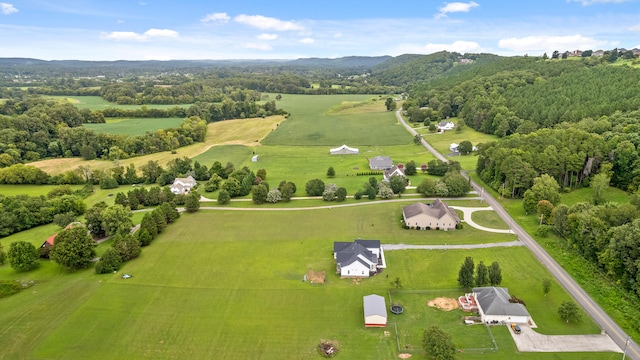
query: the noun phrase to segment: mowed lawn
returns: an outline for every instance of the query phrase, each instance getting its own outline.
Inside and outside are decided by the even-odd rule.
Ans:
[[[398,295],[407,307],[398,323],[403,339],[415,348],[426,326],[438,324],[452,334],[460,349],[475,347],[474,338],[484,346],[490,342],[484,329],[464,327],[457,313],[443,314],[424,305],[440,291],[447,296],[463,294],[456,289],[457,272],[466,255],[488,263],[499,260],[503,273],[503,286],[527,301],[528,308],[543,333],[598,333],[598,327],[589,319],[578,325],[567,325],[558,319],[554,309],[569,296],[555,282],[546,298],[541,292],[540,280],[550,276],[526,248],[499,248],[473,251],[461,250],[436,251],[420,250],[386,252],[388,267],[380,276],[358,282],[337,278],[331,252],[333,240],[351,240],[351,234],[338,238],[337,233],[345,233],[340,224],[351,220],[343,213],[335,213],[332,223],[340,227],[328,226],[326,218],[308,213],[306,217],[313,220],[305,223],[295,212],[278,214],[279,220],[265,212],[244,216],[229,212],[202,211],[184,215],[143,251],[141,257],[129,263],[117,274],[95,275],[89,270],[66,274],[54,264],[46,263],[37,271],[25,274],[29,278],[45,277],[46,281],[19,294],[0,301],[1,345],[6,358],[95,359],[164,359],[187,358],[262,359],[318,359],[315,347],[323,339],[338,341],[341,359],[397,359],[394,327],[382,329],[363,328],[362,296],[374,293],[387,297],[390,279],[401,278],[404,290],[431,290],[435,293]],[[537,354],[517,354],[510,337],[497,327],[499,352],[486,355],[499,359],[509,359],[516,355],[529,359],[540,358]],[[302,275],[309,269],[327,272],[325,285],[302,282]],[[5,266],[0,267],[0,275],[9,278],[23,278]],[[574,359],[576,354],[553,354],[553,359]],[[589,354],[589,359],[609,359],[611,354]],[[134,277],[125,281],[120,276],[125,271]],[[458,358],[475,358],[463,351]]]
[[[154,132],[161,129],[177,128],[183,120],[182,118],[107,118],[105,124],[83,124],[84,127],[94,130],[97,133],[120,134],[134,136],[143,134],[149,131]]]
[[[288,111],[291,115],[280,127],[277,131],[270,134],[262,143],[268,145],[301,146],[299,145],[311,146],[322,145],[330,147],[337,147],[343,144],[351,146],[377,146],[400,145],[412,143],[411,135],[398,123],[393,112],[389,112],[385,110],[384,100],[378,97],[361,95],[316,95],[312,96],[304,95],[285,95],[282,100],[278,102],[278,106]]]

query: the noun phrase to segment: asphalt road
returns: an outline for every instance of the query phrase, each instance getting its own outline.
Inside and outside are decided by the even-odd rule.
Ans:
[[[549,270],[558,281],[598,324],[613,340],[621,349],[626,350],[626,358],[640,360],[640,348],[599,306],[543,248],[527,233],[514,220],[504,209],[499,202],[488,193],[484,192],[480,186],[471,180],[469,180],[474,190],[483,195],[483,199],[488,203],[505,222],[510,224],[513,231],[519,238]],[[437,158],[444,161],[449,161],[422,138],[422,145]],[[405,122],[400,113],[402,109],[395,112],[398,120],[409,132],[415,136],[417,132]]]

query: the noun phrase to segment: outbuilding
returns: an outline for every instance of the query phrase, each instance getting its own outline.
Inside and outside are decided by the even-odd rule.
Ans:
[[[372,294],[363,297],[364,313],[364,319],[365,327],[385,327],[387,323],[387,314],[386,305],[384,297],[376,294]]]

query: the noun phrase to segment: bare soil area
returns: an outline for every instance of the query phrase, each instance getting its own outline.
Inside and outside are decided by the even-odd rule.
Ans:
[[[435,298],[437,299],[430,300],[427,304],[428,306],[433,307],[446,311],[450,311],[459,308],[459,305],[457,299],[451,298]]]

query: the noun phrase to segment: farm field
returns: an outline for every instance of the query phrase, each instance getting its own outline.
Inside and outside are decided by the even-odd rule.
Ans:
[[[45,96],[49,98],[56,100],[66,101],[72,103],[80,109],[99,110],[103,110],[109,108],[118,108],[126,110],[132,110],[141,109],[143,106],[147,108],[166,109],[177,107],[187,108],[192,104],[173,104],[169,105],[159,104],[131,105],[122,105],[106,101],[101,96]]]
[[[91,129],[97,133],[119,134],[135,136],[136,135],[141,135],[149,131],[154,132],[161,129],[176,128],[179,126],[183,119],[181,118],[107,118],[105,124],[83,124],[84,127]]]
[[[337,340],[343,358],[392,359],[398,355],[394,336],[385,337],[382,329],[365,329],[362,325],[362,296],[375,292],[386,297],[390,278],[400,277],[405,291],[428,289],[454,295],[458,268],[466,255],[488,263],[498,260],[503,270],[503,286],[527,301],[529,310],[543,333],[598,333],[598,328],[589,319],[578,325],[566,326],[552,310],[569,296],[555,283],[546,298],[537,284],[549,274],[525,248],[497,248],[485,250],[409,251],[387,251],[386,255],[389,266],[382,275],[356,283],[336,277],[331,252],[333,240],[352,240],[351,234],[343,231],[350,219],[334,215],[331,228],[323,217],[311,222],[298,221],[294,212],[286,214],[286,225],[265,225],[276,222],[269,212],[252,213],[251,227],[246,225],[246,218],[231,212],[202,211],[184,215],[143,251],[141,257],[126,264],[119,274],[95,275],[91,269],[68,274],[46,261],[38,270],[25,274],[16,273],[6,265],[0,267],[0,277],[11,279],[32,278],[41,282],[34,287],[0,302],[0,317],[4,334],[23,334],[27,336],[1,336],[0,343],[6,357],[111,359],[122,358],[204,358],[213,356],[222,358],[313,359],[318,357],[315,347],[321,339]],[[420,319],[437,322],[454,336],[454,341],[460,348],[477,347],[469,341],[469,334],[484,336],[483,330],[465,327],[456,314],[445,314],[427,307],[425,303],[437,294],[397,295],[408,306],[399,329],[413,344],[427,326]],[[495,336],[499,350],[490,358],[509,359],[516,354],[511,337]],[[327,281],[324,285],[301,282],[302,276],[308,269],[327,272]],[[554,359],[576,359],[575,354],[553,354]],[[611,354],[589,354],[589,359],[610,359]],[[119,275],[124,272],[134,274],[133,278],[124,281]],[[475,358],[463,351],[458,358]],[[535,354],[517,354],[533,360]],[[502,333],[498,326],[493,332]]]
[[[351,146],[382,146],[412,144],[411,135],[396,121],[394,113],[385,111],[384,101],[377,97],[361,95],[319,95],[315,96],[303,95],[285,95],[277,105],[292,114],[287,121],[282,124],[278,131],[271,134],[261,143],[265,145],[280,145],[289,146],[293,145],[338,147],[343,144]],[[374,101],[370,99],[379,99]]]
[[[92,269],[68,274],[51,262],[44,262],[39,270],[23,274],[14,272],[8,265],[0,266],[0,278],[38,281],[38,285],[0,302],[0,345],[7,358],[202,358],[317,359],[316,345],[323,339],[338,341],[341,359],[397,359],[398,345],[408,345],[417,359],[425,358],[419,348],[421,333],[433,322],[450,332],[461,352],[456,359],[499,359],[526,358],[583,359],[586,354],[519,354],[506,327],[492,327],[499,352],[486,354],[463,350],[481,347],[491,343],[485,328],[463,326],[460,312],[445,313],[425,306],[432,297],[462,295],[456,288],[457,273],[465,256],[472,256],[476,263],[499,261],[503,276],[503,286],[525,301],[542,334],[599,334],[598,326],[587,316],[581,323],[568,325],[560,320],[555,309],[569,297],[555,281],[547,297],[542,294],[541,280],[551,276],[525,247],[460,250],[410,250],[385,252],[389,266],[380,276],[356,282],[337,278],[331,252],[333,241],[374,238],[390,244],[480,244],[515,240],[513,235],[482,232],[467,225],[460,231],[413,231],[400,228],[401,208],[414,201],[403,195],[402,202],[383,202],[361,206],[293,211],[214,211],[202,209],[196,214],[186,214],[162,233],[137,259],[126,264],[118,274],[95,275]],[[372,96],[284,96],[279,106],[292,113],[288,120],[241,120],[210,124],[207,142],[178,150],[177,154],[166,153],[119,161],[123,166],[134,160],[139,167],[155,155],[168,156],[163,163],[178,156],[189,156],[208,166],[215,160],[267,171],[267,180],[274,187],[282,180],[296,181],[299,196],[304,196],[304,184],[315,177],[347,187],[350,196],[370,177],[354,175],[360,169],[368,171],[367,156],[389,155],[397,162],[415,161],[419,165],[432,159],[424,149],[413,144],[411,138],[379,101],[368,101]],[[401,278],[404,289],[393,297],[407,305],[406,312],[397,322],[401,343],[396,343],[393,327],[389,337],[380,329],[364,329],[362,322],[362,296],[374,293],[388,297],[390,279]],[[331,126],[349,131],[378,120],[380,126],[374,131],[350,133],[354,142],[347,145],[360,147],[360,155],[329,156],[328,150],[347,141],[326,145],[324,139],[338,139]],[[0,239],[6,249],[10,242],[24,239],[38,245],[59,228],[50,224]],[[307,270],[326,271],[328,280],[323,286],[300,281]],[[481,225],[506,228],[494,213],[486,211],[473,214]],[[311,200],[295,200],[288,204],[264,205],[262,209],[335,204]],[[115,198],[108,194],[131,189],[123,187],[113,190],[100,190],[86,200],[90,203]],[[483,206],[478,200],[455,201],[450,205]],[[589,359],[612,359],[614,354],[588,354]],[[331,179],[325,176],[328,166],[334,166],[337,175]],[[234,207],[257,207],[248,201],[230,205]],[[315,139],[308,136],[307,127],[323,135]],[[358,145],[358,141],[380,142],[384,145]],[[426,175],[419,174],[411,178],[414,186]],[[124,272],[135,275],[126,281],[119,276]],[[260,155],[257,164],[249,161],[253,153]],[[393,141],[396,127],[405,133]],[[291,101],[291,109],[284,106],[284,101]],[[215,192],[204,195],[215,199]],[[313,109],[319,113],[303,115]],[[202,203],[203,208],[217,203]],[[26,336],[1,336],[20,333]],[[415,201],[428,201],[418,196]]]
[[[125,166],[133,163],[137,168],[149,161],[158,161],[161,166],[178,157],[186,157],[193,158],[205,152],[213,146],[227,144],[242,144],[255,147],[256,143],[274,129],[285,118],[281,116],[272,116],[265,118],[260,118],[222,121],[208,124],[208,130],[205,142],[191,145],[177,149],[175,154],[168,152],[157,153],[126,159],[120,159],[119,164]],[[50,174],[57,174],[86,165],[94,169],[106,169],[113,166],[113,161],[93,160],[89,161],[79,158],[56,158],[29,163],[29,165],[35,166]]]

